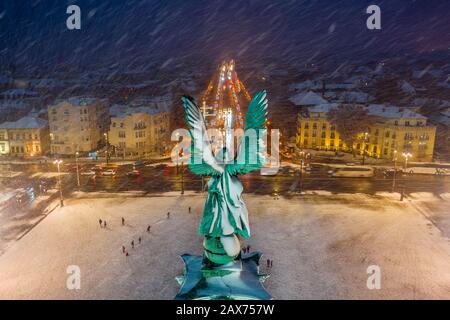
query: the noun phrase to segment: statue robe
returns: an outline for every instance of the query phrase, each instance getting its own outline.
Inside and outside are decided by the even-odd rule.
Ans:
[[[201,223],[199,227],[199,231],[200,235],[205,235],[213,237],[218,237],[236,234],[240,235],[246,238],[250,237],[250,230],[248,222],[248,213],[245,205],[241,198],[241,194],[243,190],[243,186],[236,176],[232,176],[226,170],[219,176],[212,176],[208,183],[208,196],[205,204],[204,211]]]

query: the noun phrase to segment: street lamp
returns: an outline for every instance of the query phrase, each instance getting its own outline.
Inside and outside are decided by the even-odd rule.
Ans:
[[[179,155],[181,158],[181,193],[183,196],[184,192],[184,178],[183,157],[183,150],[182,148],[179,154]]]
[[[58,182],[59,186],[60,200],[61,207],[64,206],[63,200],[62,187],[62,183],[60,169],[60,165],[63,161],[59,159],[58,159],[53,162],[56,166],[57,164],[58,176]]]
[[[405,162],[404,167],[406,173],[407,167],[408,159],[413,156],[412,155],[412,154],[408,152],[403,152],[402,155],[405,159]],[[402,189],[401,194],[400,201],[403,201],[404,196],[405,192],[405,185],[404,183]]]
[[[366,132],[364,133],[363,148],[363,156],[362,165],[366,164],[365,163],[366,148],[366,144],[368,135],[368,132]]]
[[[405,162],[404,167],[406,171],[407,167],[408,159],[412,157],[412,154],[408,152],[403,152],[402,155],[405,159]]]
[[[393,159],[394,163],[394,168],[393,177],[392,192],[396,191],[395,190],[396,179],[396,175],[397,167],[396,169],[397,159],[397,150],[395,150],[393,151],[394,155]]]
[[[303,168],[305,160],[309,158],[310,157],[310,153],[306,153],[303,151],[302,151],[298,154],[300,154],[300,160],[301,158],[300,165],[301,163],[300,174],[300,195],[303,191]]]
[[[108,133],[104,133],[106,144],[106,164],[110,163],[109,162],[109,138]]]
[[[75,154],[76,165],[77,181],[78,191],[80,191],[80,181],[79,172],[78,157],[79,153],[78,150]]]

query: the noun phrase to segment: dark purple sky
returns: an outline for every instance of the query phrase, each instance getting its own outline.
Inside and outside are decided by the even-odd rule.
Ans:
[[[366,60],[376,57],[401,55],[407,53],[412,55],[439,51],[448,54],[450,46],[450,28],[449,23],[450,1],[400,0],[376,1],[354,0],[291,1],[257,0],[168,0],[162,1],[140,0],[81,0],[77,1],[47,0],[30,0],[26,1],[3,1],[0,5],[0,65],[6,68],[12,65],[21,70],[55,70],[60,68],[73,70],[106,66],[124,69],[144,69],[152,65],[171,66],[181,63],[202,61],[214,64],[222,58],[232,58],[248,62],[264,63],[268,60],[275,60],[286,63],[332,61],[336,62]],[[65,24],[67,16],[66,9],[68,4],[79,4],[82,14],[82,29],[78,31],[68,31]],[[382,13],[382,30],[376,31],[367,30],[365,9],[370,4],[380,5]]]

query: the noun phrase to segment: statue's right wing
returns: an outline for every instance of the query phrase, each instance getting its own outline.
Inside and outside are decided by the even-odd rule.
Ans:
[[[188,96],[183,96],[182,99],[184,105],[186,120],[187,121],[192,143],[191,146],[191,155],[189,163],[189,169],[194,173],[200,175],[206,175],[213,176],[222,174],[224,170],[216,161],[212,152],[211,147],[204,120],[199,108],[195,103],[193,98]]]

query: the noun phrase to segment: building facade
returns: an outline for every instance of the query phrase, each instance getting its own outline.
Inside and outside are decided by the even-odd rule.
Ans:
[[[111,107],[110,114],[111,118],[110,129],[108,135],[108,139],[117,156],[141,156],[163,154],[168,150],[170,138],[170,127],[169,114],[167,108],[159,106],[158,104],[149,104],[142,101],[138,103],[127,105],[115,105]]]
[[[353,150],[362,155],[365,149],[366,155],[374,158],[393,159],[405,152],[412,154],[411,161],[432,161],[436,130],[436,126],[427,125],[427,118],[413,111],[393,106],[371,105],[362,108],[367,108],[368,114],[376,118],[375,124],[369,127],[367,134],[361,133],[361,139],[352,146],[347,146],[340,136],[335,126],[328,121],[327,112],[334,108],[338,108],[340,104],[330,103],[309,108],[307,113],[298,115],[298,121],[296,142],[298,147],[302,149],[310,149],[336,151],[348,151]]]
[[[0,127],[0,155],[8,155],[9,153],[9,145],[8,132],[6,128],[1,128],[1,124]]]
[[[101,99],[89,97],[73,97],[68,99],[59,101],[55,104],[48,107],[48,113],[52,154],[67,155],[73,155],[77,152],[85,153],[92,151],[96,151],[105,139],[104,135],[107,131],[109,126],[108,103],[107,99]]]
[[[48,153],[50,144],[48,122],[42,119],[34,117],[26,116],[17,121],[0,124],[0,153],[23,157],[28,156],[39,156]]]

